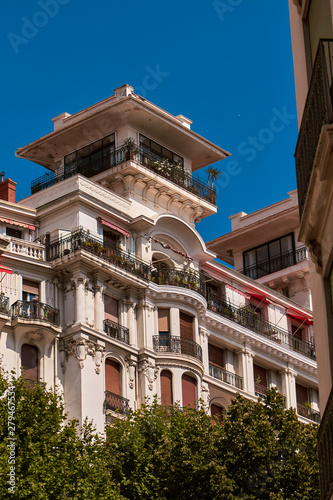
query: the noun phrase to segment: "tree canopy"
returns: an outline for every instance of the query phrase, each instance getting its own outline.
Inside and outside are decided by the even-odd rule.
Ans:
[[[191,408],[163,407],[155,400],[136,411],[130,411],[126,418],[119,418],[107,431],[107,440],[97,435],[91,424],[87,423],[80,429],[76,420],[67,421],[63,403],[60,397],[40,384],[31,386],[21,377],[9,376],[0,371],[0,497],[26,500],[101,499],[121,500],[154,499],[165,500],[264,499],[319,500],[317,448],[316,444],[317,426],[300,423],[293,410],[285,410],[283,397],[274,390],[268,392],[266,400],[255,402],[238,395],[225,412],[221,421],[214,420],[202,409],[198,411]],[[9,490],[14,476],[14,490]]]
[[[46,391],[42,384],[33,385],[22,377],[8,376],[2,371],[0,375],[0,499],[48,500],[105,499],[117,500],[121,498],[117,493],[106,463],[105,442],[94,431],[90,423],[86,423],[81,430],[75,420],[67,421],[63,405],[59,396],[51,391]]]
[[[113,477],[120,486],[120,491],[127,499],[200,499],[204,500],[241,498],[248,499],[319,499],[319,482],[316,438],[317,426],[300,423],[293,409],[285,410],[283,398],[276,390],[269,391],[265,400],[255,402],[238,395],[225,413],[221,423],[212,420],[203,409],[196,411],[190,408],[163,408],[156,401],[151,405],[146,405],[136,412],[131,412],[127,420],[116,422],[108,431],[110,459]]]

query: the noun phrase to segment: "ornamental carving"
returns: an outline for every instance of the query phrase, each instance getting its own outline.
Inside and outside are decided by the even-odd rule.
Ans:
[[[125,359],[127,372],[128,374],[128,384],[131,390],[132,388],[133,390],[135,383],[135,372],[136,362],[132,359],[130,357],[126,357]]]
[[[102,361],[104,357],[105,353],[105,348],[97,343],[83,338],[81,339],[73,339],[65,341],[60,341],[59,347],[61,366],[62,372],[65,373],[66,369],[66,364],[68,361],[70,355],[74,356],[78,360],[80,369],[84,368],[84,362],[86,359],[87,355],[91,355],[95,362],[95,370],[98,375],[101,370]]]
[[[33,342],[33,341],[37,341],[39,342],[43,340],[44,339],[44,335],[41,328],[36,330],[32,330],[25,333],[24,337]]]
[[[159,367],[156,366],[152,363],[146,359],[145,358],[142,362],[141,360],[140,366],[138,370],[139,373],[143,373],[146,378],[148,382],[148,386],[149,390],[153,391],[153,385],[155,381],[157,378],[159,371]]]

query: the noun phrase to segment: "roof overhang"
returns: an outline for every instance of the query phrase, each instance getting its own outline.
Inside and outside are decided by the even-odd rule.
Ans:
[[[142,133],[153,138],[166,146],[170,145],[175,152],[192,160],[192,169],[196,170],[228,157],[229,153],[194,132],[184,125],[180,118],[170,114],[138,95],[132,94],[118,99],[112,96],[90,107],[73,115],[63,114],[61,120],[61,124],[51,133],[17,150],[16,156],[30,160],[54,171],[60,164],[61,159],[66,155],[112,133],[125,125],[133,126]]]

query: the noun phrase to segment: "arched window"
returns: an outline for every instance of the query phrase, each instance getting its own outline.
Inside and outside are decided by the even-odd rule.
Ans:
[[[21,364],[23,368],[23,375],[27,380],[38,381],[39,377],[39,361],[38,350],[35,346],[28,344],[23,344],[21,350]]]
[[[121,369],[120,365],[117,361],[107,358],[105,364],[105,390],[119,396],[121,395],[121,379],[120,377],[121,373]]]
[[[182,390],[183,402],[183,406],[190,406],[194,408],[196,408],[196,379],[190,375],[184,374],[182,377]]]
[[[160,377],[161,385],[161,402],[163,406],[171,406],[173,403],[172,382],[172,373],[168,370],[163,370],[161,373]]]

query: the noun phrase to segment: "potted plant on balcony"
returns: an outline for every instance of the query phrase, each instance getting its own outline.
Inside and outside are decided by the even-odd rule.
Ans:
[[[130,137],[125,140],[123,146],[124,146],[125,154],[126,161],[133,159],[134,159],[134,155],[138,152],[138,148],[136,144],[134,139]]]
[[[211,180],[211,190],[212,188],[213,190],[215,181],[219,178],[222,173],[221,171],[213,167],[208,167],[206,170],[207,175],[208,173],[208,181],[209,185]]]

